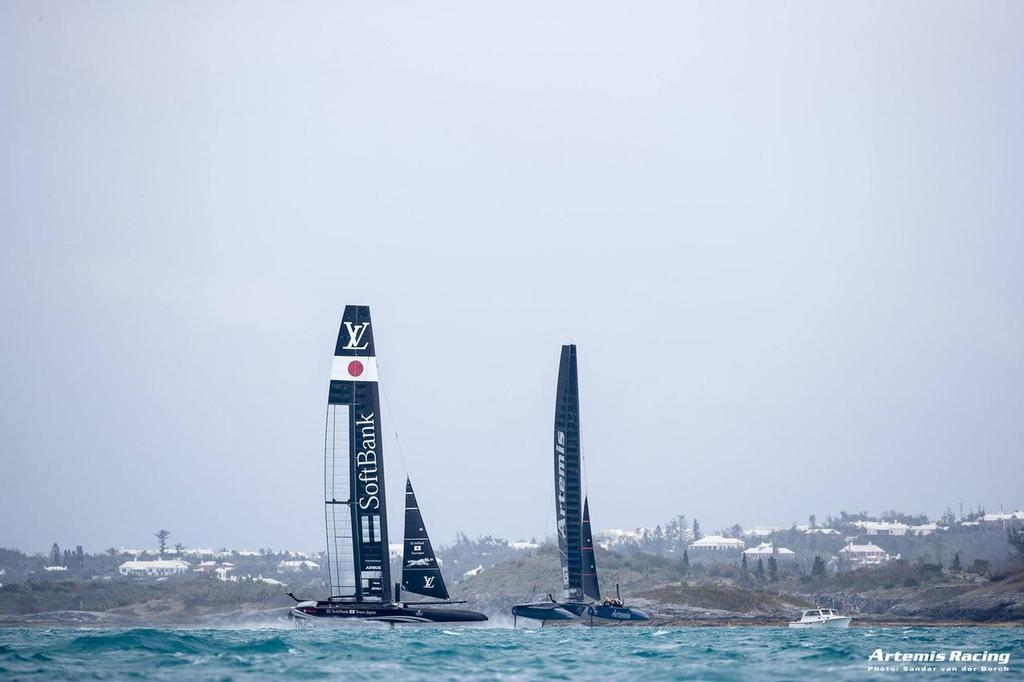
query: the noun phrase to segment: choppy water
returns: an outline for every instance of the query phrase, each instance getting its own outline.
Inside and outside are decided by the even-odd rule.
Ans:
[[[227,680],[355,678],[360,679],[551,679],[580,680],[600,674],[625,679],[764,680],[826,679],[830,681],[897,678],[901,673],[870,672],[868,658],[873,650],[916,652],[960,650],[1010,653],[1009,672],[989,672],[988,679],[1019,679],[1024,673],[1024,628],[852,628],[848,630],[815,631],[780,628],[555,628],[545,629],[465,628],[461,629],[348,627],[317,630],[264,629],[0,629],[0,679],[206,679]],[[928,679],[965,679],[963,672],[932,672]]]

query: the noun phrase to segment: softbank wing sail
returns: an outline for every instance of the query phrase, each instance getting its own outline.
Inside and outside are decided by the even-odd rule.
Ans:
[[[332,597],[346,597],[361,601],[391,602],[391,592],[383,456],[379,425],[379,403],[376,360],[369,308],[365,306],[346,306],[338,336],[330,375],[325,442],[325,497],[328,559]]]
[[[370,311],[367,306],[346,306],[334,350],[330,374],[324,448],[324,492],[330,595],[326,601],[300,601],[291,611],[292,617],[304,619],[340,618],[374,620],[392,623],[449,623],[488,620],[478,612],[446,608],[412,608],[396,602],[391,583],[381,417],[378,392],[379,379]],[[435,579],[425,581],[446,598],[447,592],[438,572]],[[436,560],[428,544],[429,556],[436,566]]]

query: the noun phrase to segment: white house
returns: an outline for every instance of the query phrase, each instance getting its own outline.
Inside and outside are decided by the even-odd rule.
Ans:
[[[1007,513],[986,513],[981,520],[987,524],[997,524],[1008,525],[1015,521],[1020,521],[1024,520],[1024,511],[1019,510]]]
[[[126,561],[119,566],[119,574],[127,576],[164,576],[182,574],[188,572],[190,568],[189,563],[179,559],[167,560],[160,559],[158,560],[134,560]]]
[[[267,578],[260,575],[255,578],[252,578],[253,582],[258,582],[274,586],[285,586],[286,584],[282,582],[272,578]]]
[[[841,533],[838,530],[831,528],[819,526],[818,525],[812,526],[808,524],[794,524],[793,529],[794,529],[804,534],[838,535]]]
[[[857,521],[853,524],[863,530],[865,535],[886,535],[893,536],[916,535],[928,535],[940,529],[936,523],[932,523],[917,525],[912,525],[896,522]]]
[[[735,538],[727,538],[722,536],[710,535],[695,541],[689,545],[690,549],[713,551],[741,551],[745,548],[745,544],[743,540]]]
[[[787,548],[781,547],[776,550],[771,542],[766,542],[754,547],[744,550],[743,554],[747,557],[748,561],[760,559],[767,560],[770,556],[775,556],[777,561],[787,560],[791,560],[795,559],[795,553]]]
[[[67,571],[67,567],[62,565],[58,565],[54,566],[44,566],[44,570],[47,572],[63,572]]]
[[[865,565],[879,565],[887,562],[895,558],[899,558],[898,554],[894,556],[891,555],[883,549],[873,544],[854,544],[852,542],[839,550],[838,554],[840,561],[848,565],[858,566]]]
[[[282,560],[278,565],[277,569],[279,573],[292,572],[297,572],[305,570],[320,570],[320,565],[315,562],[308,560]]]
[[[906,524],[895,522],[857,521],[852,524],[862,529],[866,535],[878,535],[901,536],[906,535],[910,527]]]

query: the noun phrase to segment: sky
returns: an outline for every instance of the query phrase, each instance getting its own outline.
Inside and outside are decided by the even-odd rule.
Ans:
[[[385,453],[394,543],[401,537],[402,475],[410,474],[434,542],[450,543],[457,533],[538,539],[553,532],[551,437],[559,345],[578,344],[586,482],[595,528],[652,526],[681,513],[710,530],[733,525],[787,525],[844,511],[1024,507],[1024,40],[1024,5],[1018,2],[271,3],[15,2],[0,5],[0,546],[44,551],[53,542],[99,552],[110,546],[153,546],[160,527],[186,546],[323,549],[323,424],[331,357],[344,305],[369,304],[387,405]]]

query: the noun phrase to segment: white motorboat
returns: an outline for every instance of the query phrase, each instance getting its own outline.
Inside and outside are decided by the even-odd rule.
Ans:
[[[839,615],[837,611],[833,609],[811,609],[803,611],[800,620],[788,623],[790,628],[810,628],[815,627],[846,628],[850,626],[852,618]]]

